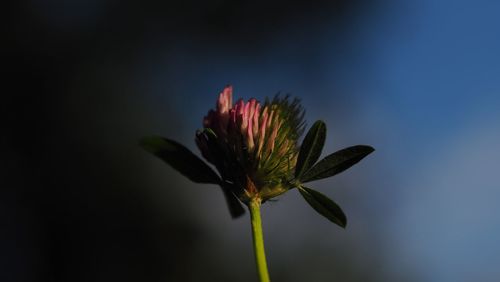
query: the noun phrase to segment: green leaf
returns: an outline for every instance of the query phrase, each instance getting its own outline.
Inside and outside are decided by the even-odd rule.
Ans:
[[[182,145],[172,140],[156,136],[146,137],[141,140],[140,145],[147,151],[153,154],[161,159],[192,181],[198,183],[202,183],[217,184],[221,186],[232,217],[235,218],[243,215],[245,211],[242,205],[227,185],[223,183],[219,177],[205,162],[195,155],[188,149]]]
[[[312,189],[301,186],[299,187],[299,191],[304,198],[309,204],[312,208],[332,222],[338,225],[343,228],[345,228],[347,223],[346,217],[341,208],[333,201],[324,195]]]
[[[358,145],[343,149],[329,155],[320,161],[315,165],[308,171],[301,176],[300,181],[304,183],[324,178],[330,177],[342,172],[357,163],[369,154],[373,152],[374,148],[364,145]]]
[[[300,149],[295,170],[295,177],[299,179],[302,175],[302,174],[310,169],[318,159],[320,157],[322,149],[324,145],[326,136],[326,126],[324,122],[320,120],[317,120],[310,129],[305,137]]]
[[[198,183],[220,184],[221,182],[220,177],[203,161],[184,146],[172,140],[157,136],[150,137],[146,137],[141,140],[140,145],[147,151],[153,154],[161,159],[192,181]]]
[[[241,216],[245,213],[245,209],[243,207],[241,203],[238,199],[231,191],[229,188],[225,188],[221,186],[222,189],[232,218],[236,218]]]

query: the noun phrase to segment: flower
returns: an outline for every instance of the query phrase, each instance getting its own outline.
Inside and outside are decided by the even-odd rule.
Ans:
[[[299,146],[298,141],[304,130],[304,112],[298,99],[291,99],[288,95],[284,97],[277,95],[271,100],[267,99],[262,104],[253,98],[245,102],[241,99],[233,104],[232,87],[228,85],[219,95],[215,108],[210,110],[203,120],[203,129],[197,131],[195,141],[204,158],[215,167],[218,173],[187,148],[174,140],[158,136],[145,137],[141,141],[141,147],[158,157],[195,183],[215,184],[221,187],[228,204],[231,215],[235,218],[245,213],[241,203],[245,204],[251,209],[272,198],[282,194],[293,188],[297,189],[309,205],[326,218],[342,227],[346,226],[346,216],[338,205],[322,193],[306,187],[306,183],[334,176],[344,171],[357,163],[375,150],[371,146],[363,145],[350,146],[320,158],[326,138],[326,124],[321,120],[317,120],[310,128]]]
[[[304,112],[298,99],[290,100],[290,96],[281,97],[277,95],[271,100],[266,99],[263,104],[253,98],[245,102],[241,99],[233,104],[232,87],[228,85],[219,95],[215,109],[211,109],[203,120],[203,130],[198,130],[196,134],[196,143],[204,158],[216,167],[223,181],[240,200],[247,203],[251,198],[258,197],[263,201],[281,194],[294,187],[293,182],[295,165],[299,151],[298,140],[304,129],[304,124],[303,120]]]
[[[326,138],[326,124],[321,120],[316,121],[311,127],[299,147],[298,140],[304,130],[304,112],[298,99],[290,100],[289,96],[281,97],[277,95],[271,100],[266,99],[263,104],[253,98],[245,102],[241,98],[233,105],[232,87],[227,85],[219,95],[215,108],[210,110],[203,120],[203,129],[196,132],[196,143],[204,158],[218,170],[218,174],[207,164],[183,145],[173,140],[157,136],[146,137],[141,140],[141,146],[170,165],[193,182],[219,185],[222,189],[232,217],[236,218],[244,214],[242,203],[246,204],[250,212],[254,248],[260,281],[269,281],[262,231],[260,211],[261,204],[267,200],[282,194],[293,188],[297,188],[298,192],[313,209],[332,222],[344,228],[348,221],[343,211],[335,202],[316,190],[306,187],[305,183],[334,176],[346,170],[374,151],[371,146],[359,145],[348,147],[330,154],[319,161]]]

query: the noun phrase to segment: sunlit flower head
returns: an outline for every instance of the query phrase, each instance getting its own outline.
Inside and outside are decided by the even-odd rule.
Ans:
[[[273,100],[267,100],[262,104],[257,100],[253,98],[245,102],[241,98],[233,104],[232,87],[228,85],[219,95],[215,109],[211,109],[203,120],[203,130],[197,131],[196,142],[204,158],[214,165],[223,179],[231,189],[242,201],[246,201],[252,197],[257,196],[264,201],[285,192],[291,187],[289,183],[292,179],[299,149],[298,140],[302,133],[304,128],[303,118],[304,112],[298,99],[290,100],[289,96],[281,97],[277,95]]]

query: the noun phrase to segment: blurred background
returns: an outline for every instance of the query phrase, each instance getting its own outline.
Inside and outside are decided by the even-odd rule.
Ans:
[[[277,281],[500,281],[500,178],[500,78],[500,1],[431,0],[413,1],[378,0],[290,1],[279,0],[258,1],[163,1],[33,0],[4,3],[0,116],[0,281],[257,281],[253,255],[248,214],[238,220],[231,220],[222,194],[216,186],[192,184],[165,164],[137,147],[141,136],[157,134],[178,140],[196,152],[193,133],[225,84],[233,84],[236,97],[261,99],[281,91],[302,99],[309,125],[319,118],[326,121],[329,133],[324,154],[355,144],[370,144],[378,150],[357,165],[334,178],[309,185],[335,199],[348,215],[348,229],[343,230],[315,213],[294,190],[263,207],[264,229],[271,277]]]

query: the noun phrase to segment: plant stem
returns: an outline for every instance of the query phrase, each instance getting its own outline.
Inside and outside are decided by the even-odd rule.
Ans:
[[[261,282],[270,282],[265,254],[262,228],[260,212],[261,200],[257,197],[250,199],[249,208],[251,217],[251,221],[253,238],[253,242],[256,260],[257,268],[259,276]]]

